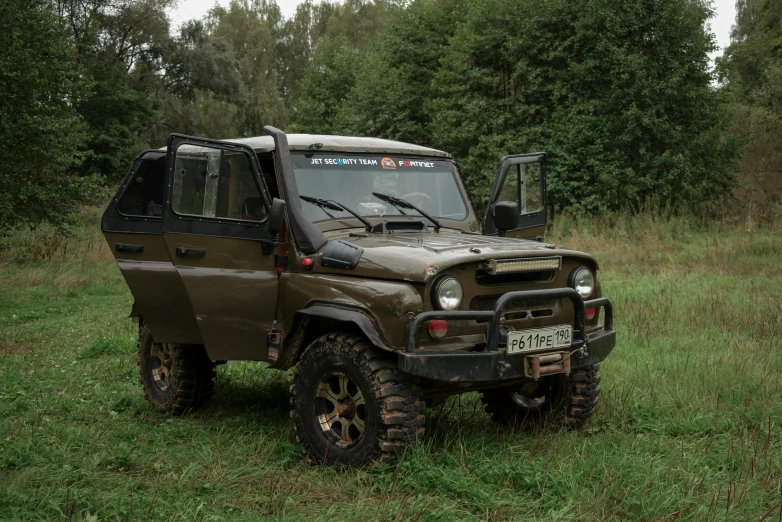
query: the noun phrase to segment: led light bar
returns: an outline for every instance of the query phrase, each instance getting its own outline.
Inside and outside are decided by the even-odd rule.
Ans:
[[[509,273],[524,272],[546,270],[557,270],[561,268],[562,261],[561,257],[548,257],[546,258],[528,258],[524,259],[494,260],[490,260],[485,266],[486,271],[491,275]]]

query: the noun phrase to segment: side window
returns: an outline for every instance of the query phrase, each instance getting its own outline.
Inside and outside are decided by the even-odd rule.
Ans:
[[[172,206],[174,212],[185,215],[256,221],[263,221],[267,215],[266,205],[257,185],[248,156],[242,152],[227,151],[219,149],[186,144],[179,147],[175,154]]]
[[[125,191],[120,198],[117,204],[117,211],[125,216],[152,217],[161,217],[164,198],[164,184],[165,156],[152,160],[142,160],[141,164],[132,177]]]
[[[499,201],[509,201],[518,202],[521,214],[533,213],[541,210],[543,198],[542,196],[541,169],[541,163],[535,162],[533,163],[524,163],[513,165],[509,168],[504,180],[497,199]]]
[[[519,172],[520,194],[520,209],[522,214],[537,212],[542,209],[542,165],[538,162],[518,165]]]
[[[256,155],[262,172],[262,176],[271,197],[276,198],[280,197],[279,189],[277,184],[274,159],[271,153],[257,153]]]

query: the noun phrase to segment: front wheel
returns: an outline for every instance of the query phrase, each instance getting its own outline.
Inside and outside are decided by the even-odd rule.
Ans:
[[[585,425],[593,413],[598,401],[600,389],[599,363],[588,367],[574,369],[569,376],[562,374],[545,377],[537,381],[531,381],[513,388],[502,388],[483,391],[482,400],[487,411],[495,421],[502,425],[525,428],[531,428],[559,423],[568,428],[577,429]]]
[[[392,460],[409,444],[422,438],[424,429],[423,403],[415,379],[398,370],[394,356],[372,346],[364,336],[346,333],[325,335],[313,342],[305,351],[295,369],[294,383],[291,387],[293,409],[291,413],[299,442],[303,444],[308,459],[315,463],[338,463],[350,466],[360,466],[379,460]]]

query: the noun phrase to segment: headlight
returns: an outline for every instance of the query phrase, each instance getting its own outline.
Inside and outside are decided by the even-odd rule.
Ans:
[[[584,299],[590,296],[594,290],[595,282],[594,276],[590,270],[584,267],[576,269],[573,275],[572,286]]]
[[[460,306],[463,296],[463,289],[458,280],[452,277],[445,277],[436,284],[434,290],[434,300],[441,310],[455,310]]]

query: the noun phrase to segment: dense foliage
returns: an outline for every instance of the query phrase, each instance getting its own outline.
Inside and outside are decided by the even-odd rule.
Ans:
[[[181,27],[172,27],[168,16],[175,0],[10,0],[2,4],[0,112],[0,215],[3,227],[16,223],[61,222],[74,201],[87,196],[96,176],[115,184],[140,149],[162,146],[171,131],[216,138],[258,135],[267,123],[292,131],[368,135],[411,141],[449,150],[459,161],[477,205],[484,203],[499,159],[506,153],[548,151],[550,200],[555,209],[571,207],[595,212],[634,208],[651,203],[676,208],[705,208],[731,194],[737,141],[749,145],[742,166],[763,183],[779,174],[782,138],[779,3],[768,0],[741,0],[734,41],[719,66],[721,84],[716,81],[706,55],[715,48],[706,24],[711,13],[705,0],[546,1],[520,0],[305,0],[290,19],[284,18],[274,0],[234,0]],[[21,146],[26,151],[24,163],[16,158]]]
[[[731,124],[730,132],[742,138],[747,147],[742,162],[742,171],[750,185],[759,189],[766,203],[778,198],[782,190],[782,2],[767,0],[738,0],[737,5],[737,18],[732,37],[733,41],[722,58],[718,60],[718,70],[725,85]]]
[[[0,230],[19,223],[61,222],[67,218],[74,202],[89,196],[92,184],[88,178],[72,176],[73,170],[84,158],[86,137],[83,119],[75,109],[88,86],[80,76],[75,60],[75,47],[68,38],[59,19],[43,0],[4,0],[0,5],[0,125]]]
[[[734,146],[723,140],[719,93],[713,86],[707,55],[714,47],[712,36],[703,29],[711,11],[700,2],[681,0],[611,2],[603,0],[576,3],[564,0],[546,2],[510,0],[419,0],[397,15],[391,27],[359,64],[351,66],[356,78],[333,78],[334,72],[346,70],[345,51],[336,54],[328,47],[323,54],[334,66],[311,68],[305,82],[301,106],[317,100],[321,130],[391,137],[424,143],[450,151],[460,160],[476,202],[486,200],[498,159],[505,154],[543,150],[549,153],[549,198],[555,207],[577,207],[591,211],[615,210],[638,205],[650,200],[673,206],[701,206],[729,193]]]

